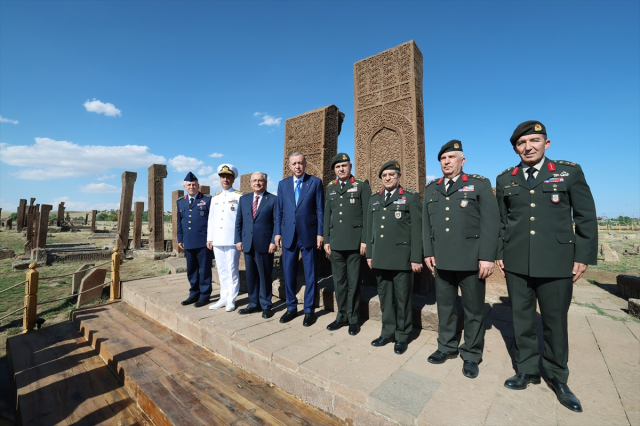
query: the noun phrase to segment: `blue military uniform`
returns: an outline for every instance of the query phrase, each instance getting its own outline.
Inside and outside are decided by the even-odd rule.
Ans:
[[[213,252],[207,248],[207,229],[209,213],[211,202],[211,197],[198,192],[191,202],[188,194],[176,201],[178,210],[177,233],[178,243],[183,243],[187,265],[187,273],[190,286],[189,298],[208,302],[212,291],[212,268]],[[193,174],[189,173],[184,181],[197,180]]]

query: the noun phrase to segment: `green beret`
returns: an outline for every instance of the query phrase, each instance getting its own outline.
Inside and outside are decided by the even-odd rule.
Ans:
[[[400,163],[394,160],[392,160],[383,164],[383,165],[380,169],[379,174],[379,178],[381,178],[382,172],[386,170],[395,170],[399,173],[401,173]]]
[[[339,153],[333,157],[331,164],[331,169],[333,169],[336,164],[347,161],[351,161],[350,160],[349,156],[345,153]]]
[[[442,146],[438,154],[438,160],[439,162],[441,157],[444,153],[448,152],[453,151],[462,151],[462,145],[461,141],[457,140],[451,140]]]
[[[527,135],[536,134],[547,134],[545,126],[541,122],[537,121],[530,120],[522,123],[515,129],[510,139],[510,141],[514,147],[520,137]]]

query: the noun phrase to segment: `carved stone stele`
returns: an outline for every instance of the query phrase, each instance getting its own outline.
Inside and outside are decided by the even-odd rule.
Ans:
[[[164,191],[164,180],[167,176],[167,165],[153,164],[148,169],[148,223],[150,235],[149,236],[149,251],[164,251],[164,225],[163,221],[164,215],[164,203],[163,199]]]
[[[379,168],[390,159],[400,161],[402,172],[401,184],[405,187],[418,191],[422,197],[426,179],[424,124],[422,90],[423,56],[413,40],[354,63],[355,113],[355,176],[369,179],[372,191],[382,190],[382,183],[378,176]]]
[[[283,167],[283,179],[292,175],[289,165],[289,155],[295,152],[300,152],[305,155],[307,162],[306,173],[313,175],[321,179],[325,187],[331,180],[335,179],[335,175],[330,166],[331,160],[337,153],[338,138],[345,115],[334,105],[329,105],[286,120],[285,129],[285,137]]]
[[[133,194],[134,190],[134,185],[137,178],[137,173],[125,171],[122,175],[122,185],[120,206],[119,210],[117,228],[118,237],[116,240],[119,251],[123,251],[123,249],[127,247],[128,243],[131,219]]]
[[[135,202],[134,205],[133,223],[132,244],[132,249],[141,249],[142,225],[142,221],[144,206],[144,202]]]
[[[177,190],[172,192],[172,245],[173,251],[179,254],[184,252],[178,245],[177,233],[178,215],[177,200],[178,200],[184,197],[184,190]]]

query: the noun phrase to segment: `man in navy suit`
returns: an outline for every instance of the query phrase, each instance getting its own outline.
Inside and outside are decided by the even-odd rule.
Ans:
[[[177,224],[177,234],[178,246],[184,250],[187,263],[187,274],[190,285],[189,297],[180,303],[184,305],[194,304],[195,307],[201,307],[208,304],[212,290],[212,266],[213,252],[207,248],[207,231],[209,212],[211,205],[211,196],[200,194],[198,179],[190,171],[184,179],[184,187],[187,193],[183,198],[177,200],[178,217]]]
[[[323,249],[323,198],[324,194],[322,182],[319,178],[304,173],[307,165],[305,157],[302,153],[297,152],[289,155],[289,166],[294,175],[279,182],[277,193],[277,210],[275,226],[275,244],[282,248],[282,257],[285,280],[287,311],[280,319],[281,323],[289,322],[297,316],[297,302],[296,293],[298,257],[301,252],[305,274],[304,317],[303,325],[307,327],[315,323],[314,308],[316,284],[316,275],[318,250]]]
[[[244,253],[249,303],[247,307],[239,310],[239,314],[248,314],[262,310],[262,317],[266,319],[272,317],[272,275],[274,256],[276,250],[274,228],[277,207],[276,196],[266,191],[266,174],[259,172],[254,172],[251,176],[250,181],[253,192],[240,197],[235,226],[235,241],[237,249]]]

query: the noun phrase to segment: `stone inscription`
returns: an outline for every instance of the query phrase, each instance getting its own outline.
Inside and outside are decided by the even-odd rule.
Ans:
[[[137,178],[137,173],[125,171],[122,175],[122,183],[121,198],[118,218],[117,231],[118,237],[116,240],[118,247],[121,252],[128,244],[132,206],[132,202],[135,182]]]
[[[177,235],[178,211],[176,201],[184,197],[184,190],[177,190],[172,192],[172,245],[173,251],[178,254],[183,253],[183,250],[179,248],[178,244]]]

